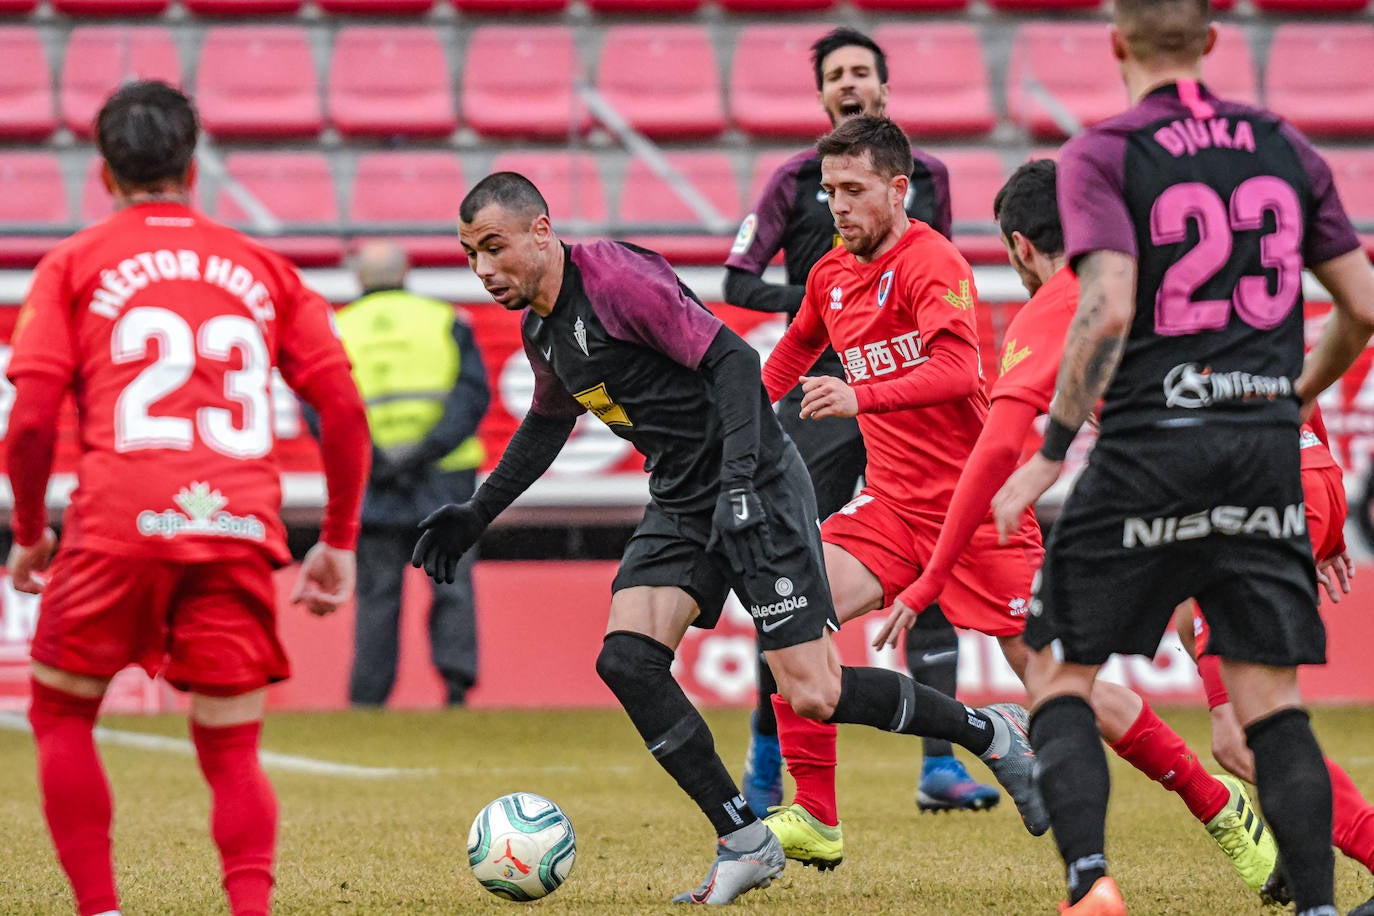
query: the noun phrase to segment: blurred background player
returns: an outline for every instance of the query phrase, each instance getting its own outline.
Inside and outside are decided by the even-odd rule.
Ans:
[[[1374,328],[1374,276],[1334,188],[1329,167],[1294,128],[1264,110],[1220,100],[1199,84],[1203,58],[1218,39],[1206,0],[1117,0],[1110,41],[1134,107],[1069,142],[1061,153],[1058,192],[1068,260],[1080,279],[1079,306],[1066,342],[1045,442],[993,498],[998,528],[1011,531],[1058,476],[1072,436],[1105,396],[1099,439],[1056,524],[1027,628],[1033,741],[1042,754],[1039,778],[1067,872],[1068,912],[1121,913],[1126,907],[1106,867],[1104,824],[1110,783],[1088,695],[1099,667],[1112,652],[1153,655],[1178,602],[1196,596],[1209,620],[1210,642],[1254,757],[1260,803],[1275,835],[1298,914],[1334,914],[1330,781],[1299,693],[1295,666],[1325,661],[1325,634],[1316,606],[1315,573],[1306,529],[1297,438],[1301,409],[1351,365]],[[1304,365],[1301,268],[1306,264],[1333,296],[1335,311]],[[1179,134],[1206,131],[1209,144],[1189,146]]]
[[[490,401],[486,370],[467,320],[450,304],[406,291],[408,264],[404,249],[390,241],[371,241],[359,250],[354,267],[364,296],[339,310],[335,318],[367,410],[374,449],[371,475],[363,504],[357,580],[357,612],[349,700],[355,707],[384,705],[395,682],[403,573],[418,538],[418,523],[438,506],[471,498],[485,450],[475,433]],[[445,683],[447,704],[462,705],[479,672],[471,555],[456,569],[453,583],[428,583],[431,593],[428,627],[432,662]]]
[[[1056,166],[1050,159],[1022,164],[995,196],[994,211],[1011,264],[1032,296],[1008,325],[999,376],[991,390],[988,416],[957,483],[940,536],[919,579],[900,593],[874,645],[896,642],[897,634],[946,586],[968,543],[986,521],[992,496],[1016,467],[1037,415],[1049,412],[1064,339],[1077,305],[1077,281],[1066,265],[1056,194]],[[1256,813],[1244,789],[1234,778],[1209,775],[1196,754],[1136,693],[1122,686],[1101,681],[1093,685],[1091,700],[1100,732],[1119,756],[1170,791],[1175,792],[1228,856],[1251,891],[1260,892],[1275,868],[1276,844]]]
[[[974,314],[977,300],[970,267],[948,239],[927,225],[908,217],[903,206],[912,162],[909,143],[897,124],[885,118],[862,116],[846,119],[819,143],[822,182],[843,245],[826,254],[811,271],[801,309],[765,364],[762,377],[772,399],[802,380],[801,418],[858,417],[868,450],[864,489],[823,524],[824,558],[833,603],[841,624],[885,605],[917,576],[936,539],[956,480],[987,411]],[[831,869],[843,859],[843,842],[835,789],[836,731],[831,724],[804,719],[779,696],[775,701],[782,750],[798,788],[793,803],[768,818],[790,858]],[[953,622],[997,637],[1015,670],[1022,669],[1021,622],[1041,548],[1039,530],[1031,517],[1010,547],[999,546],[989,525],[956,589],[950,589],[945,610]],[[1037,796],[1032,792],[1012,796],[1029,830],[1037,835],[1049,828]],[[827,345],[842,354],[845,379],[804,374]],[[963,745],[986,759],[1004,752],[997,745]]]
[[[709,728],[670,672],[675,650],[689,626],[714,627],[730,589],[748,607],[782,693],[801,716],[910,734],[934,734],[983,751],[998,780],[1017,798],[1031,795],[1032,757],[1013,721],[1025,713],[1017,706],[973,710],[894,671],[842,666],[828,635],[837,626],[826,583],[815,503],[805,466],[769,408],[755,351],[701,305],[658,254],[615,242],[565,246],[553,232],[546,202],[535,186],[518,173],[498,172],[479,181],[460,206],[460,241],[476,274],[498,305],[522,313],[521,336],[536,379],[532,405],[499,462],[469,502],[446,506],[427,519],[413,561],[434,578],[447,579],[490,522],[551,465],[581,414],[588,409],[647,458],[651,500],[619,563],[597,672],[625,709],[650,752],[700,808],[717,832],[716,860],[700,888],[673,898],[684,903],[727,903],[754,887],[766,887],[786,864],[782,847],[741,796],[716,752]]]
[[[132,663],[190,694],[191,735],[200,767],[212,793],[210,827],[221,858],[230,910],[237,915],[268,913],[277,823],[277,801],[257,757],[267,684],[287,678],[289,665],[277,635],[272,570],[290,561],[279,513],[281,497],[268,388],[274,368],[319,413],[328,496],[318,543],[306,554],[292,598],[319,615],[333,612],[352,595],[359,505],[368,468],[367,421],[324,300],[303,287],[290,262],[189,208],[198,118],[186,96],[160,82],[134,82],[118,90],[100,110],[94,129],[116,214],[58,245],[39,265],[22,313],[8,372],[17,390],[5,448],[15,497],[9,572],[17,590],[43,594],[33,649],[31,721],[45,816],[82,915],[118,912],[111,846],[112,800],[92,732],[110,678]],[[44,497],[57,432],[53,420],[69,390],[77,400],[82,457],[59,549],[47,524]]]
[[[742,224],[726,265],[725,301],[736,306],[794,317],[803,300],[807,274],[820,258],[840,243],[826,195],[820,188],[820,159],[814,147],[794,156],[777,169]],[[803,420],[799,417],[802,394],[799,386],[790,389],[778,404],[778,419],[799,450],[815,488],[820,518],[825,519],[855,496],[867,457],[857,421],[850,416]],[[883,115],[889,95],[887,59],[881,47],[861,31],[841,26],[811,45],[812,63],[820,103],[833,125],[855,115]],[[743,779],[744,796],[758,812],[781,803],[782,764],[771,697],[777,688],[765,663],[759,663],[759,700],[751,722],[751,738]],[[920,810],[985,809],[1001,799],[996,787],[975,783],[946,740],[924,738],[924,763],[916,800]],[[906,640],[907,665],[914,680],[954,697],[957,684],[958,637],[937,606],[921,616]],[[943,163],[928,153],[913,148],[914,165],[905,211],[948,238],[951,234],[949,175]],[[841,375],[841,365],[834,351],[828,347],[810,370],[812,375]],[[786,284],[770,284],[761,279],[766,266],[781,249],[784,255]]]

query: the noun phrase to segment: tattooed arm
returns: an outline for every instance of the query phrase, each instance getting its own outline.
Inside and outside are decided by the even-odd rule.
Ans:
[[[1002,539],[1019,527],[1024,514],[1058,478],[1069,443],[1103,396],[1120,361],[1134,315],[1136,263],[1133,257],[1120,252],[1101,250],[1084,255],[1074,266],[1080,282],[1078,309],[1067,336],[1050,415],[1050,424],[1042,449],[1012,475],[994,497],[992,505],[997,526]]]

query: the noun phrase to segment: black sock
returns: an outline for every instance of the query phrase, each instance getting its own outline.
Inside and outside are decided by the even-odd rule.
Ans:
[[[959,642],[957,634],[938,604],[932,604],[919,614],[914,625],[907,633],[905,642],[906,664],[913,680],[952,698],[956,697]],[[923,737],[923,752],[927,757],[952,755],[953,749],[950,742],[941,738]]]
[[[985,752],[992,741],[992,726],[985,716],[959,702],[896,672],[878,668],[846,667],[842,668],[841,694],[830,722],[864,724],[888,731],[941,738],[954,742],[976,754]]]
[[[673,652],[662,644],[642,634],[616,630],[606,636],[595,666],[598,673],[620,702],[652,754],[710,820],[719,837],[727,835],[757,820],[716,752],[709,728],[670,673]]]
[[[1306,711],[1287,707],[1245,727],[1247,742],[1254,755],[1258,799],[1278,846],[1297,913],[1334,903],[1334,859],[1331,847],[1331,819],[1332,799],[1329,775],[1319,746],[1311,730]]]
[[[758,699],[753,721],[753,729],[762,736],[777,736],[777,722],[776,715],[772,702],[772,697],[777,691],[777,684],[772,672],[761,650],[758,654],[758,671],[757,675]]]
[[[1038,758],[1037,781],[1052,823],[1054,837],[1066,867],[1070,904],[1075,903],[1090,890],[1094,882],[1106,874],[1105,841],[1105,820],[1110,788],[1108,766],[1093,711],[1084,698],[1065,694],[1046,701],[1031,717],[1030,739]]]

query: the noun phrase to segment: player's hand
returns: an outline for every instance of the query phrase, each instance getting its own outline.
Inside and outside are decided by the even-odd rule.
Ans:
[[[46,585],[46,579],[38,574],[48,568],[56,547],[57,539],[52,528],[45,528],[38,541],[26,547],[22,547],[15,543],[10,549],[7,561],[7,569],[13,586],[17,591],[30,594],[41,594]]]
[[[1059,477],[1063,463],[1051,461],[1037,452],[1026,463],[1016,470],[995,495],[991,503],[999,536],[999,543],[1005,545],[1011,533],[1019,528],[1025,514]]]
[[[852,388],[840,379],[828,376],[810,377],[804,376],[800,379],[803,393],[799,416],[802,418],[853,417],[858,414],[857,398]]]
[[[1355,568],[1348,552],[1341,552],[1317,563],[1317,580],[1324,587],[1332,603],[1339,603],[1343,595],[1351,592],[1351,582],[1355,575]]]
[[[483,534],[488,525],[470,499],[468,502],[447,504],[426,517],[419,525],[423,532],[412,554],[411,562],[413,566],[423,569],[435,582],[453,584],[459,561]]]
[[[707,545],[708,550],[719,548],[735,573],[753,577],[772,551],[771,534],[762,502],[751,484],[747,480],[734,483],[722,485],[712,519],[713,530]]]
[[[289,599],[293,603],[304,604],[311,613],[321,617],[336,611],[353,596],[356,583],[356,554],[352,551],[333,547],[322,541],[312,546],[303,559],[297,580]]]
[[[873,648],[881,649],[886,646],[895,648],[900,633],[911,628],[915,622],[920,612],[914,609],[898,597],[890,608],[889,616],[872,643]],[[929,605],[929,601],[919,606],[923,608]]]
[[[1225,769],[1240,778],[1253,784],[1255,780],[1253,755],[1249,747],[1232,705],[1228,702],[1220,705],[1211,710],[1212,753],[1217,762]]]

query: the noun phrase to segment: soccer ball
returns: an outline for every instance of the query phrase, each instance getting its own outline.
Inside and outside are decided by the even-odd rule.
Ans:
[[[512,901],[532,901],[553,892],[566,880],[575,859],[576,847],[573,826],[564,812],[553,802],[537,794],[518,792],[497,798],[481,810],[472,824],[468,839],[469,863],[475,877],[488,892]]]

